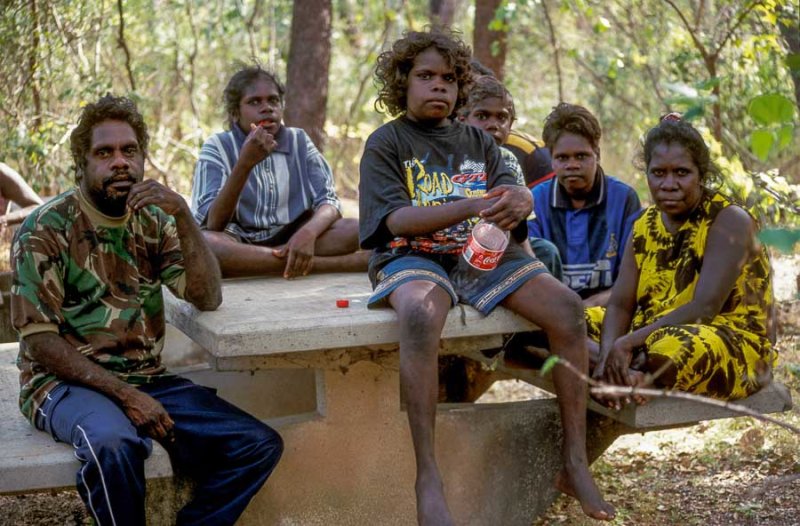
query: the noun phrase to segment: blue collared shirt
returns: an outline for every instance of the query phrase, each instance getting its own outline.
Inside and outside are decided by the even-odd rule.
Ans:
[[[270,155],[253,167],[243,188],[233,217],[225,230],[243,240],[253,243],[267,241],[287,225],[292,223],[308,210],[315,210],[327,203],[340,210],[340,203],[335,192],[333,176],[329,165],[305,132],[301,129],[282,126],[276,137],[277,145]],[[215,134],[206,141],[202,148],[195,168],[191,200],[191,206],[195,218],[202,226],[206,224],[209,208],[230,175],[237,160],[247,135],[235,124],[231,130]]]
[[[573,209],[570,199],[556,177],[536,186],[532,191],[536,217],[528,222],[529,236],[543,238],[557,245],[563,264],[563,282],[584,297],[591,295],[611,287],[616,279],[627,239],[630,234],[633,220],[638,216],[641,206],[635,191],[625,183],[603,173],[599,166],[597,180],[583,209]]]

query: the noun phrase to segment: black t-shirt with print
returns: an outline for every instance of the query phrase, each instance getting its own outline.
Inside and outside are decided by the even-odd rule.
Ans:
[[[386,225],[385,220],[392,211],[408,206],[435,206],[465,198],[482,196],[487,190],[500,185],[517,185],[516,179],[503,160],[500,151],[490,136],[478,128],[455,121],[448,126],[437,128],[424,127],[403,116],[380,127],[368,138],[360,166],[359,198],[360,216],[360,241],[362,248],[388,252],[401,246],[424,252],[443,254],[460,252],[472,226],[479,219],[473,218],[429,234],[408,239],[393,236]],[[522,242],[527,236],[526,222],[522,220],[512,233],[515,240]]]

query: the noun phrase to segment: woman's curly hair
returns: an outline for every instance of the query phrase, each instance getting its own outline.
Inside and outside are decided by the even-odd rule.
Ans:
[[[546,118],[542,136],[546,146],[552,151],[559,138],[565,133],[571,133],[584,137],[590,144],[599,157],[599,145],[602,134],[601,126],[597,119],[589,110],[582,106],[562,102],[557,105]]]
[[[375,84],[378,89],[378,97],[375,104],[376,111],[385,111],[394,116],[402,114],[407,108],[408,75],[418,54],[431,47],[435,47],[454,70],[458,88],[458,97],[453,111],[454,113],[465,103],[470,76],[471,49],[460,38],[458,32],[446,28],[434,27],[425,32],[411,31],[405,33],[403,37],[394,42],[391,49],[383,52],[378,56],[375,72]]]
[[[80,116],[78,124],[70,134],[70,148],[74,164],[76,182],[80,181],[83,176],[84,170],[87,164],[87,156],[91,148],[92,131],[94,127],[103,122],[109,120],[123,121],[129,124],[134,130],[139,147],[146,158],[148,148],[149,136],[145,122],[135,103],[130,99],[123,97],[116,97],[108,93],[95,103],[89,104],[84,107]]]
[[[719,168],[713,161],[708,147],[698,130],[689,123],[673,114],[669,114],[663,118],[659,124],[649,130],[644,137],[634,161],[636,168],[646,172],[652,159],[654,149],[658,146],[664,144],[676,144],[685,148],[698,168],[701,183],[707,188],[718,188],[722,181],[722,176]]]

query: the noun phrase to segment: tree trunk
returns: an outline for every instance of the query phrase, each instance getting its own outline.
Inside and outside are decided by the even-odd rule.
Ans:
[[[34,130],[38,130],[41,124],[42,114],[43,113],[41,96],[39,88],[38,58],[38,54],[40,43],[40,35],[39,18],[36,0],[30,0],[29,5],[33,22],[33,28],[31,32],[32,41],[28,59],[29,74],[32,97],[34,108],[34,115],[31,125]]]
[[[317,147],[322,151],[324,144],[324,129],[328,89],[328,79],[331,54],[331,30],[332,8],[331,0],[294,0],[290,47],[287,74],[286,108],[284,118],[286,125],[303,128],[307,132]]]
[[[475,17],[473,41],[473,55],[483,65],[494,71],[496,77],[501,81],[504,76],[504,67],[507,49],[507,32],[490,30],[489,25],[495,19],[495,15],[503,0],[476,0]]]
[[[459,1],[457,0],[429,0],[430,19],[432,23],[444,26],[452,26],[455,13],[458,7]]]

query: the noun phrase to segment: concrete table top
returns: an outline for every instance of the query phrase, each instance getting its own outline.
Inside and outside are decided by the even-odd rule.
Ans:
[[[165,293],[167,320],[211,353],[215,358],[229,363],[231,359],[299,352],[339,349],[373,348],[398,342],[395,312],[390,307],[370,310],[365,306],[372,290],[368,278],[364,273],[342,273],[309,276],[289,282],[281,277],[226,280],[223,284],[223,303],[217,311],[201,312],[188,303]],[[463,338],[494,337],[500,342],[500,334],[535,329],[535,325],[501,307],[486,318],[471,307],[459,305],[451,309],[442,333],[443,340]],[[337,308],[336,299],[348,299],[349,308]]]

